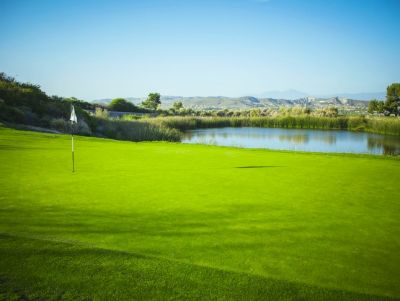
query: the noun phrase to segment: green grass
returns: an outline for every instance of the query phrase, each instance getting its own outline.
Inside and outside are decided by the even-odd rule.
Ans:
[[[76,137],[77,173],[71,174],[69,136],[35,133],[0,128],[0,299],[101,300],[159,299],[326,300],[391,300],[400,298],[400,192],[398,186],[400,163],[398,159],[369,156],[282,152],[157,142],[137,143],[82,137]]]

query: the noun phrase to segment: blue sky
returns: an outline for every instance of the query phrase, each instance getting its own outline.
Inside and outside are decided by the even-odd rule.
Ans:
[[[104,1],[74,0],[44,1],[0,0],[0,70],[20,80],[38,84],[51,95],[74,96],[88,100],[102,98],[126,96],[144,96],[153,91],[166,95],[225,95],[229,96],[256,95],[265,91],[293,89],[316,94],[326,94],[344,92],[372,92],[385,91],[387,84],[400,81],[400,21],[399,16],[400,0],[345,0],[341,1],[309,0],[305,1],[283,0],[201,0],[196,1],[182,0]]]

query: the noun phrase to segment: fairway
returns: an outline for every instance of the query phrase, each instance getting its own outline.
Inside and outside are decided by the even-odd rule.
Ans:
[[[0,299],[101,300],[161,299],[274,300],[398,300],[400,296],[400,159],[363,155],[303,153],[233,148],[160,142],[127,142],[78,136],[75,140],[76,173],[72,173],[70,136],[18,131],[0,127]]]

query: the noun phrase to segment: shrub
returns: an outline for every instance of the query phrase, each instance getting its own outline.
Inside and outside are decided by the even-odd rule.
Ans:
[[[100,107],[96,107],[95,112],[95,117],[100,118],[107,119],[109,116],[109,114],[107,110]]]
[[[138,108],[132,103],[122,98],[115,98],[117,99],[113,99],[109,105],[108,108],[113,111],[128,112],[134,112],[138,111]]]
[[[92,131],[84,120],[79,120],[77,124],[71,125],[70,121],[60,118],[55,118],[57,119],[52,119],[50,122],[50,127],[61,132],[65,133],[69,133],[73,132],[75,134],[87,135],[91,135]]]
[[[71,126],[70,122],[65,120],[66,119],[59,118],[55,118],[57,119],[52,119],[50,122],[50,126],[51,128],[59,131],[65,133],[70,133],[71,131]]]

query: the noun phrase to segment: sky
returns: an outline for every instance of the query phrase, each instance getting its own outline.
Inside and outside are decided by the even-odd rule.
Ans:
[[[294,89],[316,94],[371,92],[383,92],[390,83],[400,81],[400,0],[192,0],[95,0],[0,0],[0,70],[20,81],[38,84],[50,95],[71,96],[86,100],[131,96],[142,97],[151,92],[158,92],[163,95],[198,96],[222,95],[227,96],[257,95],[266,91]]]

